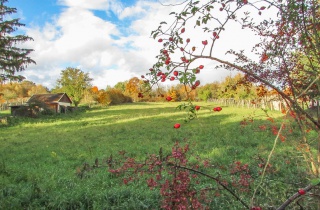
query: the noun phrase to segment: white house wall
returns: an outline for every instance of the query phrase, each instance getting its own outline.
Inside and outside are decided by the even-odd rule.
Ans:
[[[57,110],[57,113],[60,113],[61,111],[60,106],[64,106],[67,107],[72,105],[70,103],[62,102],[58,102],[59,106],[58,104]]]

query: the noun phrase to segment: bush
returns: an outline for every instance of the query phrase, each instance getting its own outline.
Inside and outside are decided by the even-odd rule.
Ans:
[[[125,103],[130,103],[132,102],[132,98],[128,96],[125,96],[120,90],[116,89],[109,89],[111,90],[104,91],[100,91],[98,95],[98,99],[97,99],[100,104],[105,105],[115,105]]]

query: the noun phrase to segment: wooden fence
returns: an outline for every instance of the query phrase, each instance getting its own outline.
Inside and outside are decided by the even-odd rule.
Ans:
[[[224,106],[242,107],[247,108],[253,108],[255,109],[260,108],[274,110],[280,111],[285,107],[283,103],[280,101],[275,100],[271,101],[260,101],[258,102],[254,100],[250,100],[238,99],[238,100],[230,98],[231,99],[211,99],[208,101],[223,105]]]
[[[25,104],[26,101],[23,100],[19,102],[8,102],[0,104],[0,111],[2,111],[9,110],[10,108],[10,106],[21,105]]]

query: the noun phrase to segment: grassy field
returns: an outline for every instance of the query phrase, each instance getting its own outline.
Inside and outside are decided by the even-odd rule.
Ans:
[[[175,142],[186,142],[191,145],[193,154],[209,159],[221,168],[226,167],[236,161],[249,164],[258,182],[259,176],[257,163],[260,158],[266,159],[273,145],[275,137],[270,130],[263,131],[260,126],[271,125],[264,112],[260,110],[226,107],[220,112],[211,111],[215,104],[205,103],[198,103],[202,106],[198,114],[198,118],[188,123],[183,122],[187,113],[175,109],[178,103],[138,103],[100,108],[94,108],[81,112],[55,116],[46,116],[38,118],[10,118],[10,126],[0,126],[0,209],[160,209],[159,190],[149,190],[144,181],[133,182],[128,185],[122,184],[121,179],[111,174],[104,168],[96,170],[81,180],[76,174],[76,170],[86,162],[92,164],[96,158],[100,160],[106,159],[112,154],[116,156],[119,151],[125,151],[131,156],[141,160],[148,154],[155,153],[162,147],[165,154],[169,154]],[[275,172],[266,177],[266,182],[261,187],[258,201],[265,205],[276,206],[280,204],[299,187],[304,187],[306,183],[304,165],[299,153],[295,151],[293,142],[289,138],[284,142],[279,142],[271,161]],[[228,209],[242,209],[241,205],[225,192],[221,196],[214,198],[209,207],[216,210],[228,206]],[[275,112],[267,112],[275,119],[281,120],[281,113]],[[173,129],[174,123],[181,123],[181,129]],[[211,172],[224,174],[223,169],[218,173],[216,169]],[[250,194],[242,197],[250,198]]]

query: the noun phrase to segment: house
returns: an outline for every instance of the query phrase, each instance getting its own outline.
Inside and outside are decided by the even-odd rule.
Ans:
[[[71,108],[72,101],[66,93],[56,93],[54,94],[36,94],[32,96],[31,97],[26,103],[31,107],[35,107],[39,109],[39,111],[41,111],[47,109],[51,110],[55,113],[64,113]]]

